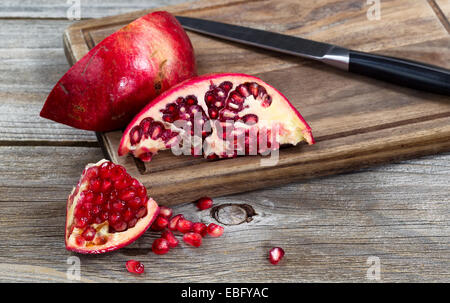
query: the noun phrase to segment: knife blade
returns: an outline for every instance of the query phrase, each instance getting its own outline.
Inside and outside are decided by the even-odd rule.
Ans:
[[[450,95],[450,70],[433,65],[410,60],[357,51],[334,45],[293,36],[251,28],[202,19],[180,16],[176,17],[185,29],[199,33],[219,38],[278,52],[315,60],[338,68],[347,71],[408,87],[446,95]]]

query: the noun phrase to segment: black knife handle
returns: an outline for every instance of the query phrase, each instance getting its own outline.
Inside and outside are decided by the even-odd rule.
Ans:
[[[450,95],[450,70],[435,66],[409,60],[349,50],[349,71],[355,73],[371,77],[416,89],[418,89],[440,94]]]

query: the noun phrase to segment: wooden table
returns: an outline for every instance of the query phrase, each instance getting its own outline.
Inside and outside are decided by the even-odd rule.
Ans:
[[[450,206],[450,152],[354,172],[215,199],[216,204],[249,204],[257,213],[249,222],[227,226],[225,235],[218,239],[208,239],[200,249],[180,247],[161,257],[150,252],[150,247],[157,234],[150,232],[128,247],[115,252],[99,256],[81,256],[81,281],[123,281],[188,282],[209,281],[226,282],[367,281],[368,257],[378,257],[381,265],[381,281],[389,282],[412,281],[450,281]],[[38,115],[47,94],[68,67],[62,47],[61,33],[71,22],[65,17],[70,4],[60,0],[45,0],[22,3],[12,0],[2,0],[0,8],[0,281],[66,281],[67,259],[73,255],[64,249],[65,201],[86,163],[98,161],[103,156],[93,133],[74,129],[42,119]],[[81,18],[92,18],[184,2],[184,0],[122,1],[115,0],[103,1],[82,1]],[[450,0],[413,0],[425,2],[433,8],[443,27],[449,30]],[[175,207],[175,212],[184,214],[194,220],[216,222],[208,211],[197,212],[191,202]],[[138,277],[127,274],[123,264],[130,258],[140,259],[146,266],[146,274]],[[287,255],[280,265],[274,267],[266,260],[268,250],[274,246],[282,246]],[[220,214],[220,221],[239,222],[242,215],[239,209],[227,207]]]

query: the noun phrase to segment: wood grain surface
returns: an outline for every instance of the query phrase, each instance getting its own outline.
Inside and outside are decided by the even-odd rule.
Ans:
[[[63,236],[66,199],[86,163],[99,161],[103,156],[93,133],[73,129],[39,118],[38,113],[49,91],[68,67],[64,57],[61,34],[71,22],[66,20],[65,2],[44,0],[31,2],[1,1],[0,6],[0,268],[0,282],[66,281],[67,259],[73,256],[81,257],[81,281],[176,282],[220,281],[229,282],[302,282],[325,281],[366,282],[367,258],[374,255],[381,259],[381,282],[450,282],[450,210],[449,205],[450,153],[445,153],[363,169],[356,172],[318,178],[215,199],[216,206],[230,203],[251,205],[257,213],[250,222],[226,227],[224,237],[217,239],[208,239],[199,250],[180,246],[161,258],[150,252],[151,242],[159,235],[150,231],[129,247],[101,256],[79,256],[65,250]],[[445,28],[436,15],[435,24],[430,16],[420,21],[423,11],[406,11],[418,18],[415,22],[398,21],[396,33],[416,45],[407,51],[412,58],[424,51],[431,57],[448,58],[442,50],[445,39],[437,38],[435,46],[423,49],[419,38],[408,34],[409,28],[428,22],[436,25],[436,29]],[[118,1],[83,1],[82,10],[94,18],[126,11],[130,8],[143,8],[157,2],[129,0],[126,5]],[[175,213],[185,213],[187,217],[206,222],[217,222],[208,211],[197,212],[192,203],[175,206]],[[124,263],[132,257],[141,260],[146,265],[146,275],[137,277],[125,272]],[[276,245],[286,249],[286,259],[278,266],[271,266],[266,259],[268,249]],[[243,211],[228,207],[219,212],[219,220],[228,223],[239,221]],[[321,8],[312,1],[305,1],[318,14],[314,22],[321,22],[324,14],[330,14],[334,8]],[[439,8],[449,16],[449,1],[436,1]],[[255,55],[281,62],[286,60],[262,52]],[[394,53],[401,50],[402,44],[385,51]],[[414,0],[431,6],[430,1]],[[395,1],[381,1],[387,5]],[[173,1],[160,1],[172,5]],[[250,55],[249,49],[242,56]]]
[[[206,194],[214,197],[261,188],[273,184],[283,184],[298,180],[352,170],[370,165],[450,150],[450,132],[449,125],[450,109],[449,98],[404,88],[336,70],[319,63],[244,46],[188,32],[194,45],[200,74],[224,71],[246,73],[258,76],[282,91],[311,125],[317,144],[312,147],[303,145],[281,150],[279,162],[274,167],[261,166],[259,157],[249,157],[211,162],[184,156],[178,157],[167,151],[145,164],[131,157],[118,158],[117,153],[122,131],[100,134],[109,158],[125,166],[129,172],[151,189],[155,198],[162,203],[171,205],[197,199]],[[443,17],[437,4],[424,1],[383,1],[382,20],[367,20],[367,6],[359,0],[337,2],[328,0],[315,1],[313,6],[309,2],[264,0],[246,1],[230,0],[226,1],[198,1],[195,5],[183,4],[165,8],[175,14],[205,18],[296,35],[360,50],[372,51],[444,66],[450,68],[450,36],[443,24]],[[69,62],[73,63],[114,31],[147,12],[138,12],[80,22],[69,27],[63,35]],[[415,24],[405,28],[404,24]],[[269,21],[267,11],[271,12]]]

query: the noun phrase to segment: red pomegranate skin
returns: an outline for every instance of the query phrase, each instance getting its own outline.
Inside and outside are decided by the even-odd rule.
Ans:
[[[196,65],[192,45],[187,35],[175,17],[165,11],[158,11],[146,15],[132,22],[106,38],[91,50],[64,75],[55,86],[49,95],[40,114],[43,117],[81,129],[97,131],[109,131],[124,127],[149,101],[177,83],[196,75]]]

